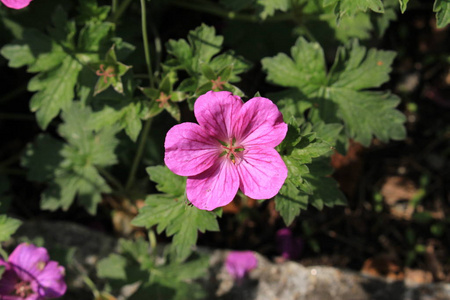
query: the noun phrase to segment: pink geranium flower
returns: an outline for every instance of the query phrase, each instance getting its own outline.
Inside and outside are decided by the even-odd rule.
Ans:
[[[210,210],[223,206],[231,202],[239,189],[247,196],[254,199],[268,199],[275,196],[282,186],[287,176],[287,169],[284,162],[274,147],[281,143],[287,132],[287,124],[283,122],[283,117],[277,107],[271,100],[261,97],[255,97],[243,104],[241,98],[228,92],[214,92],[210,91],[197,99],[194,106],[194,113],[199,124],[191,123],[182,123],[171,128],[167,134],[165,142],[165,163],[172,172],[181,176],[188,176],[186,190],[188,200],[199,209]]]
[[[254,253],[250,251],[231,251],[228,255],[225,262],[225,266],[228,273],[232,275],[237,281],[242,280],[247,273],[252,270],[258,266],[258,261]]]
[[[5,300],[44,300],[50,298],[54,298],[61,297],[66,291],[66,285],[64,281],[64,267],[60,266],[54,261],[50,261],[48,253],[45,248],[35,246],[30,244],[21,243],[11,254],[7,263],[0,258],[0,265],[4,266],[5,270],[0,281],[0,299]]]
[[[276,231],[276,236],[277,250],[281,255],[283,259],[290,260],[295,260],[300,258],[301,253],[303,249],[303,240],[299,237],[295,237],[292,231],[288,228],[283,228]]]
[[[10,8],[17,9],[21,9],[27,7],[32,0],[0,0],[4,5]]]

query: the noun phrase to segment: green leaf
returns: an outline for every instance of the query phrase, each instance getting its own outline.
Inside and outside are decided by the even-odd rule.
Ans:
[[[107,167],[116,163],[117,159],[114,150],[118,143],[115,135],[118,130],[115,126],[104,128],[100,130],[94,130],[92,125],[91,108],[83,108],[77,102],[61,115],[64,122],[58,129],[59,134],[68,141],[65,145],[47,136],[39,136],[35,145],[28,147],[22,162],[24,166],[29,168],[28,179],[50,183],[41,196],[41,208],[51,210],[62,209],[67,211],[77,195],[79,204],[86,208],[90,214],[95,214],[97,205],[101,200],[101,193],[110,192],[110,188],[98,171],[97,167]]]
[[[16,233],[15,232],[21,224],[22,222],[16,219],[7,217],[6,215],[0,215],[0,242],[3,242],[9,240],[12,234]]]
[[[395,52],[391,51],[386,51],[371,49],[368,52],[365,47],[359,45],[358,40],[354,40],[343,47],[338,49],[335,61],[330,71],[331,75],[329,81],[330,86],[335,87],[344,87],[347,89],[352,89],[357,90],[378,87],[389,80],[389,74],[392,70],[391,65],[395,56]]]
[[[193,51],[192,69],[195,71],[200,72],[200,66],[204,63],[208,63],[213,56],[220,52],[223,41],[223,36],[215,36],[215,28],[203,24],[194,30],[189,32],[188,37],[189,44],[191,45]]]
[[[272,58],[265,58],[261,61],[264,70],[268,73],[267,80],[278,85],[285,87],[296,87],[306,94],[309,94],[315,91],[321,86],[326,85],[326,78],[325,61],[323,51],[318,43],[310,43],[301,37],[291,49],[291,53],[292,59],[285,54],[281,53]]]
[[[39,125],[44,129],[47,127],[51,120],[58,115],[61,110],[66,110],[70,105],[74,97],[74,87],[77,82],[78,74],[82,67],[78,61],[69,56],[66,56],[63,61],[60,67],[52,70],[47,73],[42,73],[32,78],[28,85],[28,91],[39,91],[33,95],[30,101],[30,108],[32,112],[37,112],[36,116]]]
[[[344,89],[333,88],[329,90],[329,95],[332,100],[339,105],[340,116],[344,119],[346,127],[347,135],[366,146],[370,144],[373,135],[385,143],[390,139],[397,140],[403,140],[406,136],[406,130],[404,126],[405,116],[399,111],[394,108],[399,104],[400,100],[397,96],[389,93],[375,92],[360,92]]]
[[[375,12],[380,13],[384,13],[384,6],[382,0],[324,0],[323,3],[324,6],[330,5],[334,5],[334,11],[338,22],[343,16],[352,17],[356,12],[361,11],[365,12],[369,9]]]
[[[277,196],[275,196],[275,207],[282,217],[286,225],[288,227],[299,214],[300,214],[301,210],[307,209],[308,203],[308,196],[301,193],[293,183],[289,181],[287,181],[280,190]]]
[[[323,207],[323,205],[330,207],[337,205],[346,205],[347,203],[346,199],[342,192],[339,189],[337,182],[332,178],[328,177],[333,171],[327,160],[319,159],[309,165],[310,173],[304,175],[304,177],[312,187],[313,192],[310,197],[309,202],[318,209],[321,210]]]
[[[32,144],[27,145],[26,151],[21,161],[22,166],[28,168],[27,179],[34,181],[39,181],[44,182],[55,177],[55,171],[62,161],[61,151],[64,144],[48,135],[39,134],[33,146]]]
[[[289,109],[288,115],[290,119],[294,118],[300,122],[303,117],[301,110],[295,107],[295,103],[301,104],[305,97],[313,104],[311,108],[314,122],[319,120],[314,116],[319,113],[319,119],[327,123],[335,123],[341,120],[345,125],[345,131],[348,138],[353,138],[367,147],[374,135],[383,141],[403,139],[407,135],[404,126],[405,118],[402,113],[395,109],[399,102],[397,97],[389,93],[366,91],[366,89],[379,87],[389,79],[388,74],[391,70],[391,65],[395,55],[393,52],[372,49],[368,51],[355,40],[338,49],[336,60],[327,76],[323,51],[317,43],[309,43],[300,37],[295,46],[291,49],[292,59],[282,53],[272,58],[266,58],[262,60],[263,67],[268,73],[267,79],[276,84],[287,87],[294,87],[300,92],[296,95],[291,92],[289,102],[284,102],[282,106],[287,106],[283,110]],[[302,59],[298,58],[299,51],[313,58],[308,60],[307,56]]]
[[[261,7],[259,15],[263,20],[270,16],[274,15],[275,11],[278,10],[285,12],[289,9],[291,5],[291,1],[289,0],[257,0],[257,4]]]
[[[110,254],[109,256],[100,260],[97,265],[97,275],[99,278],[112,279],[126,280],[127,278],[125,268],[127,263],[126,260],[123,256],[116,254]]]
[[[407,5],[409,1],[410,0],[399,0],[401,10],[402,14],[406,11]]]
[[[161,192],[171,195],[175,197],[182,197],[185,192],[186,178],[175,174],[166,167],[164,166],[156,166],[152,167],[148,167],[146,170],[149,175],[151,180],[157,183],[156,189]]]
[[[173,235],[170,254],[178,262],[184,261],[189,255],[197,240],[198,235],[198,231],[203,232],[207,230],[212,231],[218,231],[219,227],[216,218],[216,214],[208,211],[200,210],[195,207],[187,205],[181,200],[175,199],[171,196],[167,195],[154,194],[147,197],[145,206],[140,210],[138,215],[131,223],[136,226],[144,226],[149,228],[157,224],[157,232],[161,233],[164,229],[169,237]]]
[[[435,0],[433,8],[433,10],[436,14],[437,26],[439,28],[443,28],[448,24],[450,23],[450,1],[448,0]]]

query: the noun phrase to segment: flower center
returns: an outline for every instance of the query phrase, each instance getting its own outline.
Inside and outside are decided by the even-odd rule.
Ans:
[[[25,298],[33,292],[31,288],[31,286],[29,282],[23,281],[18,281],[14,286],[15,294],[23,298]]]
[[[220,156],[225,156],[234,164],[238,164],[241,162],[242,158],[242,151],[245,149],[240,145],[234,145],[236,144],[236,140],[234,138],[230,138],[228,142],[228,143],[222,141],[218,141],[221,143],[221,147],[224,151],[222,152]]]

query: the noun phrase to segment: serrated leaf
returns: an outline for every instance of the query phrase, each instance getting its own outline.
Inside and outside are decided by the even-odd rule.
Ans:
[[[52,70],[47,73],[41,73],[31,79],[28,85],[29,91],[39,91],[30,99],[30,108],[32,112],[36,112],[37,121],[41,128],[45,129],[53,118],[57,116],[61,110],[64,110],[68,108],[74,97],[74,88],[77,82],[78,75],[82,67],[78,61],[67,55],[59,68]]]
[[[107,257],[102,259],[98,262],[96,269],[97,269],[97,275],[99,278],[112,279],[126,280],[127,278],[125,269],[127,262],[125,258],[120,255],[116,254],[111,254]]]
[[[39,134],[33,146],[32,144],[27,145],[26,151],[21,161],[22,166],[28,168],[27,179],[34,181],[39,181],[43,182],[52,179],[55,175],[55,171],[62,161],[61,151],[64,144],[48,135]]]
[[[175,174],[166,167],[164,166],[154,166],[146,168],[146,170],[149,175],[151,180],[157,183],[156,189],[161,192],[166,193],[175,197],[181,197],[185,194],[186,179],[185,177],[179,176]]]
[[[340,190],[337,182],[332,178],[328,176],[332,173],[332,169],[328,162],[322,159],[320,159],[315,161],[309,165],[310,173],[306,174],[303,176],[308,182],[311,185],[313,192],[309,200],[310,204],[314,206],[320,210],[323,208],[323,205],[330,207],[337,205],[343,205],[347,204],[346,198]]]
[[[223,36],[216,36],[214,27],[207,26],[203,24],[194,30],[189,32],[188,36],[188,40],[193,50],[192,69],[197,72],[200,72],[200,68],[199,68],[201,64],[209,62],[213,56],[220,52],[223,41]]]
[[[303,94],[313,103],[311,117],[319,111],[319,118],[327,123],[337,123],[339,119],[343,121],[348,138],[352,138],[365,145],[369,144],[373,135],[384,141],[391,139],[404,139],[406,131],[404,127],[405,117],[395,108],[399,100],[392,94],[367,91],[365,89],[378,87],[389,79],[388,74],[391,70],[391,65],[395,55],[393,52],[372,49],[368,51],[355,40],[339,50],[334,64],[327,77],[325,67],[325,62],[322,49],[315,43],[309,43],[301,38],[291,50],[293,60],[282,53],[272,58],[266,58],[261,62],[268,73],[267,80],[282,86],[297,88],[300,92],[297,99],[293,100],[301,103]],[[296,56],[302,51],[310,55],[315,62],[302,64]],[[297,117],[301,119],[303,115],[299,111],[297,112],[292,102],[289,106],[291,110],[290,114],[295,113],[290,118]],[[312,119],[317,123],[317,119]]]
[[[299,38],[296,43],[291,49],[291,53],[292,59],[285,54],[281,53],[272,58],[265,58],[261,61],[264,70],[268,73],[267,80],[278,85],[286,87],[296,87],[306,94],[309,94],[315,91],[321,86],[326,85],[326,78],[325,61],[323,51],[318,43],[309,43],[303,38]]]
[[[450,1],[448,0],[435,0],[433,8],[433,10],[436,14],[437,26],[439,28],[443,28],[448,24],[450,23]]]
[[[370,144],[373,135],[385,143],[390,139],[397,140],[403,140],[406,136],[406,130],[403,124],[406,120],[405,116],[399,111],[394,109],[399,104],[400,100],[397,96],[389,93],[375,92],[361,92],[344,89],[329,89],[330,98],[339,105],[339,112],[346,125],[347,135],[366,146]]]
[[[286,225],[288,227],[299,214],[300,214],[301,210],[306,210],[308,203],[308,196],[301,194],[295,185],[289,181],[287,181],[280,190],[277,196],[275,196],[275,207],[282,217]]]
[[[410,0],[399,0],[400,7],[402,14],[406,11],[407,5],[409,1]]]
[[[385,51],[373,49],[367,51],[365,47],[359,45],[358,40],[354,40],[343,47],[339,47],[334,64],[330,71],[331,75],[329,81],[329,85],[333,87],[344,87],[347,89],[352,89],[357,90],[378,87],[389,80],[389,74],[392,70],[391,66],[396,54],[392,51]]]
[[[369,9],[375,12],[380,13],[384,13],[384,6],[382,0],[324,0],[323,5],[325,6],[333,4],[334,6],[334,11],[338,22],[343,16],[353,17],[356,12],[361,11],[365,12]]]
[[[198,231],[203,232],[207,230],[212,231],[218,231],[219,227],[216,218],[216,214],[212,212],[197,209],[196,207],[186,205],[181,200],[175,200],[172,196],[155,194],[147,197],[145,206],[140,210],[138,216],[132,221],[132,225],[149,227],[157,225],[157,232],[160,233],[165,229],[167,236],[173,236],[171,247],[171,256],[177,261],[184,261],[189,255],[197,240]]]
[[[0,242],[7,241],[15,232],[21,224],[22,222],[16,219],[7,217],[6,215],[0,215]]]
[[[261,7],[259,15],[263,20],[270,16],[274,15],[275,11],[279,10],[285,12],[289,9],[291,5],[291,1],[289,0],[257,0],[257,4]]]
[[[118,142],[115,136],[118,127],[107,127],[97,131],[93,129],[90,108],[83,108],[77,102],[61,115],[64,122],[58,129],[59,134],[66,139],[67,143],[63,145],[47,136],[39,136],[36,144],[32,147],[28,147],[26,155],[23,159],[23,165],[29,168],[29,179],[50,183],[48,187],[41,196],[41,208],[51,210],[61,209],[67,210],[77,196],[79,204],[86,208],[90,214],[95,214],[97,205],[101,200],[101,193],[110,192],[110,189],[103,177],[97,172],[96,166],[105,167],[115,164],[117,160],[114,150]],[[53,157],[49,155],[47,151],[56,151],[51,153]]]

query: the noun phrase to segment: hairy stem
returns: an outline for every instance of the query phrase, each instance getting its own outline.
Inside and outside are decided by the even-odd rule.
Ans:
[[[152,70],[150,55],[148,39],[147,31],[146,10],[145,0],[140,0],[141,6],[141,14],[142,34],[144,47],[145,57],[150,85],[151,87],[155,87],[155,83]]]
[[[140,139],[136,155],[135,155],[134,159],[128,178],[128,179],[124,189],[129,190],[132,185],[133,185],[138,167],[141,160],[149,133],[151,127],[152,119],[147,119],[144,125],[143,131],[141,133]]]

